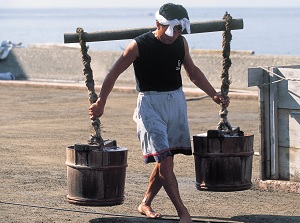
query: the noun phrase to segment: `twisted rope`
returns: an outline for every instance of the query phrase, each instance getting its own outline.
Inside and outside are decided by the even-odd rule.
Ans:
[[[90,104],[94,103],[98,100],[98,95],[96,94],[94,86],[95,86],[94,80],[93,77],[93,72],[90,65],[91,61],[91,57],[89,56],[87,52],[88,50],[86,46],[86,42],[84,40],[84,32],[83,28],[78,27],[76,30],[77,35],[78,34],[80,46],[81,46],[82,60],[83,66],[84,64],[83,72],[86,78],[86,79],[85,83],[88,89],[89,100]],[[91,136],[90,143],[93,144],[97,144],[101,146],[103,145],[103,139],[101,136],[101,131],[100,126],[101,128],[101,123],[99,118],[94,119],[96,120],[92,120],[92,125],[94,130],[94,134],[92,135]]]
[[[223,37],[222,46],[223,48],[222,53],[223,59],[222,63],[223,69],[221,76],[222,82],[221,89],[221,93],[224,98],[228,98],[229,86],[231,82],[230,83],[229,76],[229,72],[228,72],[231,65],[230,52],[230,43],[232,39],[231,31],[230,26],[231,28],[232,17],[226,12],[224,16],[223,15],[223,19],[225,19],[225,30],[222,35]],[[221,109],[219,112],[220,120],[217,128],[220,130],[228,131],[231,135],[232,133],[232,128],[227,118],[228,111],[224,104],[221,103]]]
[[[269,85],[280,82],[284,80],[289,81],[293,81],[297,82],[300,81],[300,79],[296,78],[286,78],[279,75],[271,71],[264,67],[258,66],[260,68],[271,74],[272,74],[280,79],[277,80],[269,83],[265,83],[261,85],[259,85],[260,87],[264,86]]]

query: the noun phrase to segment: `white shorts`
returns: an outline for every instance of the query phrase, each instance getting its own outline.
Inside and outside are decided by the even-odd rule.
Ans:
[[[137,103],[136,117],[137,123],[137,134],[140,141],[145,163],[154,162],[159,162],[168,156],[172,156],[179,153],[187,155],[192,155],[191,144],[188,122],[186,100],[181,88],[175,91],[161,92],[150,91],[146,92],[140,92],[138,96]]]

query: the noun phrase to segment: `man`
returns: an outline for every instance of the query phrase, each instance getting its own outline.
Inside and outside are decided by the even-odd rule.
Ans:
[[[107,99],[119,75],[124,71],[133,63],[135,72],[137,89],[139,92],[137,103],[137,134],[141,144],[145,163],[156,162],[155,166],[150,176],[147,190],[141,203],[138,208],[138,211],[149,218],[161,218],[161,214],[155,211],[151,208],[151,204],[154,198],[162,187],[163,187],[177,210],[181,223],[188,223],[192,222],[191,216],[182,201],[179,193],[178,184],[173,170],[174,164],[173,159],[174,155],[179,153],[187,155],[192,155],[185,98],[182,90],[181,69],[182,64],[188,76],[193,83],[205,92],[218,104],[223,103],[228,107],[229,99],[225,99],[215,91],[202,72],[193,62],[189,53],[189,48],[186,39],[181,35],[184,28],[190,34],[190,24],[188,14],[186,10],[183,6],[169,3],[162,6],[156,13],[156,30],[137,37],[129,44],[120,57],[114,64],[104,80],[98,100],[89,107],[91,120],[102,116]]]

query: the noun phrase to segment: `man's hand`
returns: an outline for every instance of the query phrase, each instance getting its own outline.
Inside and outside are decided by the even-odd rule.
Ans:
[[[215,102],[218,104],[221,104],[225,106],[226,107],[228,107],[230,102],[230,98],[228,96],[224,97],[221,93],[216,93],[218,94],[214,95],[213,100]]]
[[[95,120],[97,118],[102,116],[104,112],[104,107],[103,102],[102,104],[99,97],[98,100],[89,107],[89,112],[90,118],[91,120]]]

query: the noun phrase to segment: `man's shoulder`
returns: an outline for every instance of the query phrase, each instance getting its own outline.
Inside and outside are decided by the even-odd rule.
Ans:
[[[140,39],[148,39],[152,38],[152,32],[150,31],[145,33],[144,33],[134,38],[135,40]]]

